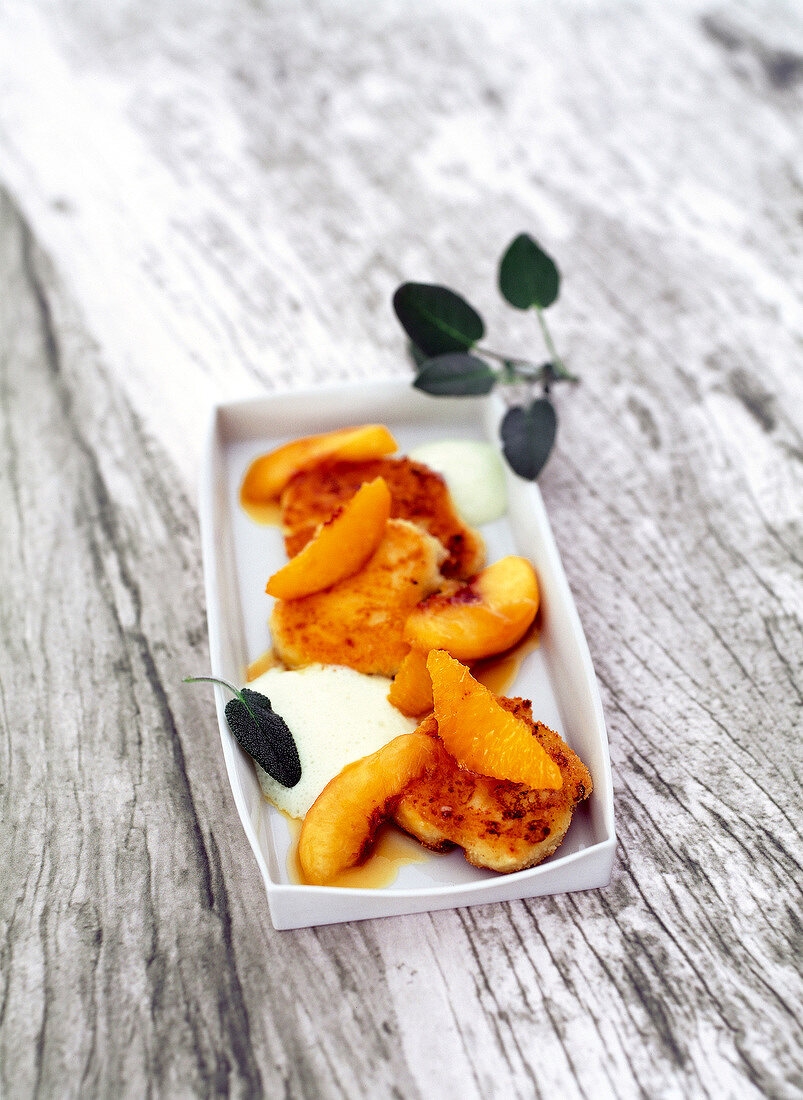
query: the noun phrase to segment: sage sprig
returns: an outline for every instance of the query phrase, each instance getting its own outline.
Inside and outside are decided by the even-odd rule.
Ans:
[[[224,686],[236,696],[225,705],[225,715],[231,732],[242,747],[264,770],[281,784],[289,788],[295,786],[301,778],[301,764],[295,740],[284,719],[274,711],[267,696],[247,688],[241,690],[226,681],[214,676],[184,677],[184,683],[208,682]]]
[[[440,285],[408,282],[401,285],[394,294],[393,308],[409,339],[411,355],[418,369],[413,385],[434,396],[476,396],[488,394],[497,384],[541,386],[542,394],[525,406],[514,405],[508,410],[500,427],[503,452],[511,468],[525,479],[534,480],[545,465],[554,444],[558,418],[550,396],[553,382],[578,382],[558,354],[543,312],[557,300],[560,288],[560,275],[554,260],[527,233],[521,233],[506,248],[498,267],[498,287],[506,302],[520,310],[534,310],[549,359],[540,363],[500,353],[480,344],[485,335],[485,324],[478,311],[456,292]]]

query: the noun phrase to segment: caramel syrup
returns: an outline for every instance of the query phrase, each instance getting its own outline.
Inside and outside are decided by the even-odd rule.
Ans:
[[[270,669],[277,667],[284,668],[284,666],[271,647],[258,657],[246,667],[245,674],[245,681],[249,683],[257,678]]]
[[[496,695],[505,695],[512,686],[525,658],[540,646],[540,624],[538,618],[517,645],[501,654],[479,661],[471,666],[471,675]]]
[[[380,827],[368,856],[362,863],[342,872],[325,885],[347,888],[374,889],[390,886],[395,880],[402,866],[426,861],[429,853],[416,841],[387,823]],[[307,884],[298,859],[298,845],[302,824],[302,820],[285,815],[291,835],[291,844],[288,852],[286,865],[291,884]]]

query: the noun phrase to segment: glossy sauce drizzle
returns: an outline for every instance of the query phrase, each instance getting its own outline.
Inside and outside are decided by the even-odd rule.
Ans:
[[[505,695],[514,683],[524,659],[540,646],[540,620],[538,616],[534,623],[518,644],[502,654],[479,661],[472,665],[471,670],[472,675],[496,695]]]
[[[284,667],[284,666],[271,647],[258,657],[246,667],[245,674],[245,680],[248,684],[270,669],[277,667]]]
[[[392,884],[403,866],[426,861],[428,853],[420,844],[388,823],[381,826],[367,858],[360,864],[343,872],[325,885],[336,887],[370,889],[384,888]],[[290,882],[294,884],[307,884],[298,859],[298,845],[302,824],[301,820],[284,815],[287,821],[291,837],[291,843],[286,862]]]

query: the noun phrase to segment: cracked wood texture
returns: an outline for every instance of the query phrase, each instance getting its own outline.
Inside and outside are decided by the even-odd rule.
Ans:
[[[6,0],[0,9],[0,427],[4,452],[0,536],[0,836],[0,1094],[5,1096],[570,1097],[800,1097],[800,780],[803,553],[803,265],[801,261],[803,18],[795,3],[423,2],[252,3],[234,0],[121,3]],[[565,281],[551,318],[555,340],[583,384],[559,395],[559,443],[540,482],[597,669],[611,741],[619,851],[607,890],[293,932],[272,930],[260,878],[231,801],[209,694],[179,681],[208,664],[194,485],[209,403],[320,380],[408,371],[388,299],[405,278],[457,287],[484,312],[496,344],[522,354],[537,346],[532,319],[502,307],[493,287],[496,257],[525,228],[558,257]]]

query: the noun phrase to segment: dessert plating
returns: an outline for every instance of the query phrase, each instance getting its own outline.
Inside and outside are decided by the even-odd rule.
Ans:
[[[373,425],[295,441],[252,463],[243,485],[242,499],[266,503],[253,488],[261,480],[280,501],[287,550],[299,554],[270,581],[291,574],[293,598],[278,599],[270,620],[276,654],[290,667],[346,665],[361,674],[390,676],[403,669],[388,698],[409,715],[429,707],[428,675],[432,683],[434,713],[426,714],[411,741],[408,733],[346,765],[332,777],[304,816],[302,866],[309,882],[324,884],[362,857],[380,823],[390,817],[436,851],[458,844],[475,865],[505,872],[530,867],[552,853],[566,834],[574,807],[592,791],[589,771],[556,733],[534,720],[529,702],[494,697],[472,678],[463,664],[503,652],[526,633],[538,609],[538,585],[531,565],[521,557],[503,558],[477,574],[484,559],[484,540],[458,517],[442,477],[407,459],[388,458],[388,429]],[[382,482],[390,492],[389,518],[374,552],[355,553],[355,533],[345,516],[370,485]],[[326,555],[314,552],[325,542]]]

